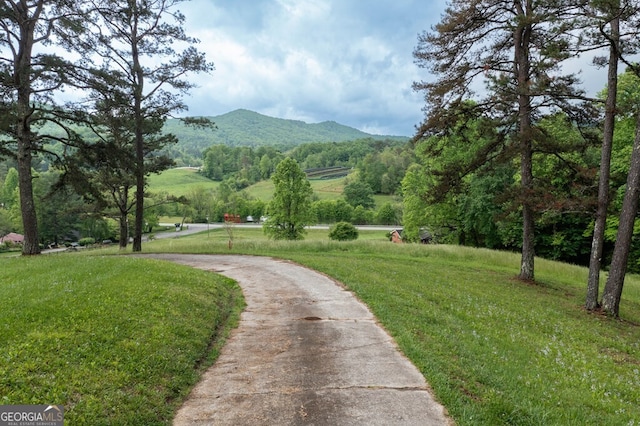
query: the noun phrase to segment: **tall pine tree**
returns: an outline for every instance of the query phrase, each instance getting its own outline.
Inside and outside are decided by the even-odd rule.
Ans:
[[[571,100],[581,95],[576,76],[561,74],[561,63],[571,56],[570,34],[575,6],[565,2],[524,0],[452,0],[441,21],[431,30],[421,34],[414,55],[417,64],[430,71],[436,80],[414,83],[414,89],[425,93],[425,119],[415,136],[416,140],[446,132],[460,122],[460,112],[471,111],[464,103],[470,99],[476,99],[474,109],[493,121],[501,134],[495,146],[486,148],[516,153],[520,166],[520,202],[522,214],[522,257],[519,277],[524,280],[534,280],[534,197],[533,154],[537,131],[534,122],[545,111],[560,109],[572,112]],[[482,91],[482,96],[475,95],[474,89]],[[505,149],[503,143],[512,145]]]
[[[58,140],[65,143],[77,138],[67,125],[73,115],[67,105],[64,109],[55,105],[55,95],[70,82],[69,77],[75,74],[74,65],[49,49],[38,48],[55,42],[59,31],[63,30],[77,34],[84,29],[78,22],[84,2],[65,0],[48,1],[42,0],[29,1],[5,0],[0,3],[0,136],[0,155],[13,157],[16,161],[19,178],[19,198],[24,237],[22,254],[31,255],[40,253],[38,225],[33,189],[32,162],[35,157],[44,152],[44,141]],[[39,129],[46,123],[52,123],[67,136],[40,134]]]
[[[111,92],[118,96],[101,96],[102,99],[117,100],[120,104],[112,108],[130,122],[135,168],[135,222],[133,240],[133,251],[141,251],[144,220],[144,202],[147,173],[162,170],[167,164],[159,154],[159,150],[176,138],[162,133],[162,127],[168,117],[187,109],[181,97],[195,86],[188,78],[191,73],[208,72],[213,71],[213,64],[206,61],[205,56],[195,48],[197,40],[184,33],[184,16],[176,8],[183,0],[104,0],[94,2],[94,17],[89,22],[93,35],[78,42],[89,58],[99,62],[89,83],[92,90]],[[186,120],[189,124],[212,125],[208,120]],[[178,52],[174,46],[186,46],[184,50]]]

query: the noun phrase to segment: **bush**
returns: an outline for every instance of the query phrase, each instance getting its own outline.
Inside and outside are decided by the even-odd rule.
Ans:
[[[358,231],[356,227],[350,223],[346,222],[338,222],[330,228],[329,234],[329,238],[333,240],[343,241],[354,240],[358,239]]]
[[[79,245],[82,246],[87,246],[95,244],[95,239],[90,237],[85,237],[87,238],[81,238],[78,242]]]

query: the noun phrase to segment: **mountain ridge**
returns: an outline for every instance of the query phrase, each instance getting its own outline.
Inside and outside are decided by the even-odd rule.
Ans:
[[[247,109],[239,109],[217,116],[204,116],[216,124],[216,129],[204,129],[185,126],[179,119],[168,119],[163,130],[167,133],[172,133],[178,137],[179,151],[187,150],[191,155],[196,155],[212,145],[221,144],[232,146],[246,146],[250,147],[273,146],[284,148],[291,148],[304,143],[321,142],[341,142],[367,138],[401,140],[409,140],[407,136],[379,135],[370,134],[334,121],[325,121],[318,123],[309,123],[299,120],[285,119],[267,116]]]

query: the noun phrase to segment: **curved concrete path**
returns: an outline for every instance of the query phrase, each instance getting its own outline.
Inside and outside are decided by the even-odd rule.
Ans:
[[[247,304],[238,328],[233,331],[215,364],[207,370],[177,414],[174,425],[420,425],[453,425],[444,408],[434,400],[422,375],[397,349],[391,337],[379,326],[371,312],[350,293],[322,274],[292,263],[269,258],[248,256],[159,254],[142,256],[168,260],[219,273],[236,280],[242,288]]]

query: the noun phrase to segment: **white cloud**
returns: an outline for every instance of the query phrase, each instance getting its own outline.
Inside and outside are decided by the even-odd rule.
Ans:
[[[240,107],[250,109],[266,114],[311,122],[331,120],[374,133],[411,135],[421,118],[421,97],[410,90],[412,82],[419,79],[419,71],[413,63],[412,53],[418,33],[432,25],[424,16],[437,18],[444,5],[431,6],[432,14],[421,0],[364,2],[355,0],[331,0],[308,2],[293,0],[264,0],[256,2],[225,0],[196,0],[181,6],[187,18],[187,32],[201,40],[200,48],[217,67],[211,76],[198,76],[194,79],[200,87],[187,101],[193,115],[219,115]]]
[[[416,0],[193,0],[181,6],[187,18],[186,31],[202,41],[199,47],[217,67],[212,75],[194,77],[200,86],[187,101],[192,115],[219,115],[241,107],[272,116],[315,122],[333,120],[371,133],[405,135],[410,136],[423,117],[422,109],[424,105],[422,94],[413,92],[411,86],[414,81],[428,80],[429,76],[414,64],[412,53],[417,43],[417,35],[437,23],[445,9],[445,0],[428,1]],[[581,70],[585,89],[589,95],[597,93],[604,85],[606,76],[602,70],[590,65],[591,57],[570,64],[572,69]]]

